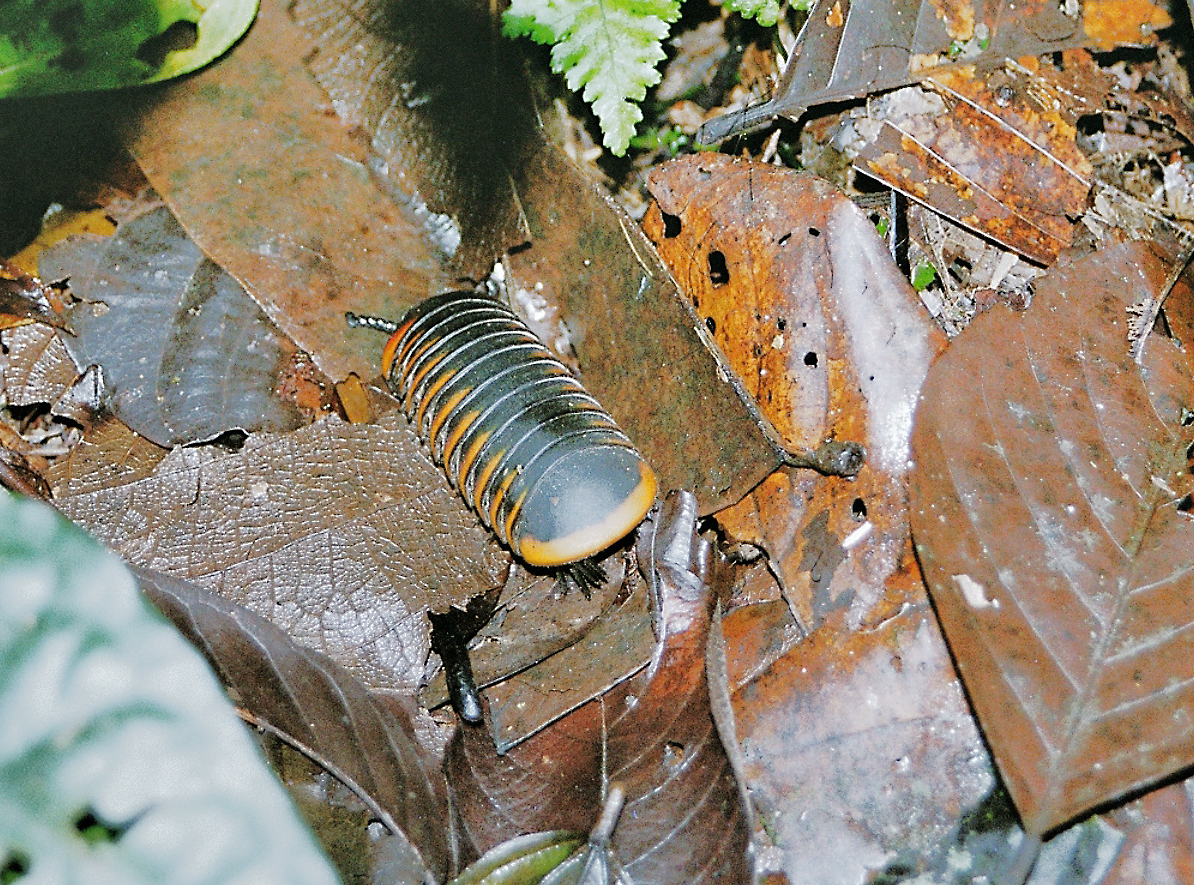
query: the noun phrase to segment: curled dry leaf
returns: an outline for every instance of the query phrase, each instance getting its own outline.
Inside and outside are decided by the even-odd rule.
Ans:
[[[922,567],[975,709],[1028,831],[1046,833],[1093,807],[1147,786],[1194,762],[1189,634],[1194,623],[1191,508],[1194,381],[1188,346],[1153,332],[1137,366],[1128,347],[1128,311],[1137,297],[1155,297],[1169,270],[1147,247],[1133,242],[1072,263],[1060,263],[1040,282],[1032,308],[1020,316],[999,309],[983,316],[958,339],[931,371],[919,407],[914,441],[913,530]],[[1165,307],[1180,341],[1191,341],[1190,286],[1182,281]]]
[[[49,476],[59,508],[134,564],[197,582],[275,623],[298,642],[325,653],[372,686],[412,690],[421,679],[429,643],[424,610],[459,605],[499,584],[508,557],[461,503],[402,416],[390,411],[372,425],[346,424],[334,417],[289,434],[256,434],[234,455],[211,448],[179,448],[169,453],[145,442],[112,421],[102,424]]]
[[[40,272],[50,280],[69,279],[73,295],[80,300],[68,313],[72,333],[61,337],[80,372],[92,365],[101,366],[106,407],[132,429],[161,446],[212,439],[228,431],[291,430],[303,423],[303,412],[277,393],[279,376],[295,354],[294,344],[284,338],[233,278],[201,254],[164,205],[149,205],[142,214],[123,223],[111,238],[68,241],[41,255]]]
[[[253,722],[265,725],[348,785],[407,849],[409,866],[433,870],[441,882],[447,873],[449,858],[446,794],[435,756],[418,743],[413,723],[403,706],[383,696],[373,695],[357,678],[328,658],[299,645],[269,621],[194,584],[143,569],[135,569],[143,592],[209,660],[229,694]],[[423,882],[425,875],[406,881]]]
[[[870,221],[845,197],[823,181],[783,169],[714,155],[686,157],[653,170],[648,184],[655,201],[643,224],[730,362],[791,448],[812,448],[825,438],[862,442],[868,459],[856,480],[825,478],[807,471],[783,471],[768,479],[741,505],[718,516],[732,536],[767,549],[793,607],[808,629],[818,627],[833,611],[846,612],[856,625],[879,601],[885,579],[896,570],[907,545],[905,476],[912,412],[926,368],[943,340],[930,324],[909,284],[901,277]]]
[[[704,655],[720,567],[705,541],[695,535],[695,503],[689,495],[675,495],[664,505],[657,530],[657,557],[652,563],[660,590],[662,636],[648,669],[577,710],[503,756],[498,755],[483,728],[462,728],[450,745],[446,764],[451,788],[467,834],[479,852],[519,833],[550,829],[589,831],[601,812],[606,788],[616,781],[626,790],[626,803],[611,843],[613,852],[633,881],[657,883],[750,882],[748,851],[751,824],[728,757],[712,718]]]

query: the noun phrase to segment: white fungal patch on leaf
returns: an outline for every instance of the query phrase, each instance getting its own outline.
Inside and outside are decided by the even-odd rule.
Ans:
[[[976,581],[967,574],[951,575],[951,577],[955,584],[962,593],[966,601],[972,608],[980,610],[989,608],[998,609],[1000,604],[998,599],[988,598],[986,594],[986,589],[984,585]]]

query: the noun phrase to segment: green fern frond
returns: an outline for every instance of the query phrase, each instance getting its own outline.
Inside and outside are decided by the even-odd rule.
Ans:
[[[593,109],[602,127],[604,145],[620,157],[625,151],[642,115],[637,103],[645,97],[646,89],[659,81],[658,63],[665,57],[662,44],[679,13],[679,0],[514,0],[504,16],[503,31],[507,36],[527,36],[538,42],[552,45],[551,59],[553,71],[563,74],[569,88],[580,93]]]
[[[780,12],[780,5],[778,0],[725,0],[726,8],[743,16],[743,17],[756,19],[759,24],[765,27],[771,27],[777,23]]]

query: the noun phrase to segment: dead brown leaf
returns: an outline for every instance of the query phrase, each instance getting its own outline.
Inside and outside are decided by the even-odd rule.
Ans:
[[[344,310],[388,316],[443,287],[448,281],[416,216],[379,191],[369,173],[366,150],[339,123],[324,94],[300,62],[312,47],[302,31],[291,23],[280,0],[266,0],[248,34],[222,62],[147,95],[125,135],[137,161],[204,253],[243,283],[273,322],[335,380],[353,371],[364,377],[375,377],[379,347],[374,337],[351,331],[343,321]]]
[[[825,0],[815,5],[789,56],[790,60],[772,98],[766,103],[707,122],[697,138],[711,143],[780,115],[798,120],[807,109],[824,103],[856,98],[912,83],[953,64],[974,64],[1005,57],[1033,56],[1079,46],[1089,41],[1079,21],[1069,17],[1054,3],[1035,0],[1016,2],[1010,0]]]
[[[933,368],[923,393],[914,440],[913,526],[921,564],[976,711],[1028,831],[1045,833],[1093,807],[1160,780],[1194,761],[1194,722],[1190,721],[1189,631],[1191,587],[1190,447],[1194,439],[1187,411],[1194,398],[1189,354],[1174,340],[1154,334],[1145,345],[1142,366],[1133,362],[1128,343],[1128,309],[1139,296],[1156,295],[1169,269],[1143,244],[1125,244],[1055,268],[1040,282],[1032,309],[1020,316],[998,309],[978,319]],[[1174,289],[1175,307],[1191,298],[1187,282]]]
[[[894,615],[866,629],[845,633],[822,629],[785,652],[763,673],[755,675],[732,696],[748,786],[768,834],[783,853],[782,866],[793,883],[816,885],[872,881],[897,852],[903,861],[926,864],[943,835],[993,787],[991,767],[914,567],[887,581],[888,602]],[[724,625],[732,684],[755,672],[761,621],[748,605],[728,613]]]
[[[400,702],[390,697],[372,695],[358,679],[324,656],[295,644],[291,637],[260,616],[192,584],[142,569],[136,571],[144,593],[209,660],[227,691],[252,723],[267,727],[346,784],[401,843],[409,866],[425,872],[414,881],[422,881],[430,868],[443,880],[448,870],[450,854],[446,789],[435,753],[420,745],[410,715]]]
[[[333,0],[306,0],[293,6],[302,26],[291,23],[280,0],[268,0],[246,39],[229,58],[172,89],[144,111],[132,147],[150,179],[206,254],[242,281],[270,317],[335,380],[349,373],[375,377],[382,341],[343,322],[343,310],[393,317],[462,274],[479,279],[508,248],[515,301],[530,292],[536,312],[564,304],[565,349],[574,348],[584,382],[636,442],[666,488],[692,488],[707,511],[738,499],[779,461],[751,406],[705,348],[669,277],[631,221],[527,125],[528,101],[520,75],[509,74],[515,45],[495,34],[487,6],[464,2],[429,16],[424,4],[362,3],[351,9]],[[301,61],[317,46],[311,68],[360,140],[335,123]],[[501,101],[477,98],[481,88]],[[460,254],[446,247],[459,238]]]
[[[1182,885],[1194,880],[1194,817],[1191,812],[1191,782],[1188,780],[1151,791],[1126,805],[1108,812],[1107,818],[1124,832],[1125,839],[1109,872],[1099,885],[1134,885],[1147,882],[1151,885]]]
[[[295,345],[283,337],[237,282],[198,250],[165,207],[153,200],[108,238],[70,239],[41,254],[40,271],[49,280],[70,280],[72,296],[80,301],[67,312],[71,333],[61,337],[80,372],[95,364],[103,369],[104,405],[132,429],[161,446],[213,439],[231,430],[293,430],[312,416],[278,393],[279,376],[295,357]]]

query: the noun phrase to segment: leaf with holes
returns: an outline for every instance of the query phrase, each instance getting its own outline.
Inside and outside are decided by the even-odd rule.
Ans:
[[[1194,520],[1191,516],[1194,367],[1187,347],[1155,333],[1147,340],[1139,366],[1128,351],[1129,320],[1140,299],[1157,295],[1170,269],[1144,245],[1133,242],[1055,268],[1041,281],[1032,308],[1023,315],[998,309],[977,319],[932,368],[923,392],[914,433],[913,530],[919,556],[948,640],[1003,775],[1029,832],[1046,833],[1094,807],[1156,782],[1194,763],[1194,559]],[[1191,341],[1191,288],[1183,281],[1165,303],[1169,325],[1181,341]]]
[[[734,539],[765,546],[793,607],[812,630],[834,611],[846,613],[855,625],[883,600],[883,583],[896,569],[907,547],[906,478],[911,417],[923,377],[942,342],[867,216],[842,193],[823,180],[787,169],[704,153],[665,164],[651,171],[647,184],[654,200],[643,226],[690,297],[699,316],[752,396],[791,449],[814,448],[824,439],[850,440],[865,444],[868,461],[851,481],[791,470],[774,473],[731,513],[718,516]]]

